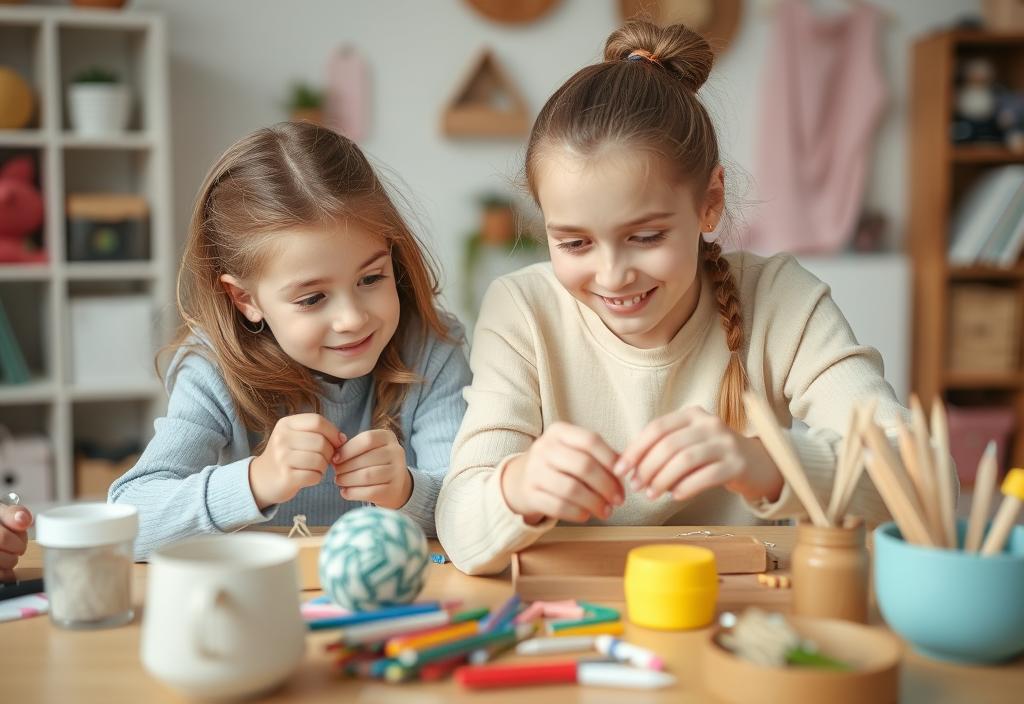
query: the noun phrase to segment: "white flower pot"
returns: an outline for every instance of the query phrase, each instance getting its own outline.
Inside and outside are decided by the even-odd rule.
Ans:
[[[123,133],[127,127],[130,113],[130,94],[127,86],[119,84],[95,83],[71,84],[69,91],[69,112],[72,128],[78,134],[92,136],[109,136]]]

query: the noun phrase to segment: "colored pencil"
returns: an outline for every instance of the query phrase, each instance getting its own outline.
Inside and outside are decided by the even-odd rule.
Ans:
[[[481,621],[480,628],[480,633],[490,633],[501,629],[510,624],[514,620],[520,604],[520,597],[515,594],[508,599],[502,607]]]
[[[580,662],[569,660],[556,662],[509,664],[459,667],[455,672],[455,680],[464,687],[472,689],[483,689],[565,683],[636,689],[650,689],[667,687],[676,683],[675,678],[667,673],[638,669],[624,665],[604,662]]]
[[[591,635],[595,636],[604,634],[611,635],[619,635],[623,633],[624,628],[621,621],[600,623],[571,628],[567,628],[556,631],[548,629],[548,635],[559,637],[580,636]]]
[[[523,641],[516,645],[516,653],[520,655],[544,655],[593,650],[597,636],[576,636],[572,637],[546,637],[534,638]]]
[[[482,647],[502,642],[514,641],[521,637],[526,637],[533,632],[532,626],[522,625],[517,627],[509,626],[503,629],[489,633],[481,633],[465,638],[418,651],[410,649],[401,652],[397,658],[400,663],[408,667],[431,663],[468,653]]]
[[[380,641],[385,641],[393,637],[420,630],[448,625],[452,615],[446,610],[423,613],[379,622],[374,622],[353,626],[344,630],[341,635],[342,641],[349,645],[363,645]]]
[[[338,629],[360,624],[437,611],[441,610],[443,606],[440,602],[432,601],[401,606],[384,608],[373,611],[357,612],[345,615],[312,620],[307,623],[308,629],[313,630]]]

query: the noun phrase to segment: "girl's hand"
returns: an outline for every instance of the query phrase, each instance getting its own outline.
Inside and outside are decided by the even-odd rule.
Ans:
[[[633,470],[631,484],[635,491],[646,490],[649,498],[656,499],[668,491],[676,501],[686,500],[716,486],[722,486],[752,501],[777,499],[784,483],[781,475],[759,440],[745,437],[731,429],[723,420],[699,407],[691,406],[653,420],[623,452],[615,468],[616,475],[624,479]]]
[[[373,429],[359,434],[344,444],[332,459],[335,469],[335,483],[339,486],[342,498],[352,501],[366,501],[385,508],[398,509],[405,505],[412,493],[412,478],[407,466],[405,452],[394,433],[389,430]]]
[[[607,520],[615,506],[621,505],[625,498],[620,480],[611,471],[617,455],[596,433],[566,423],[555,423],[549,427],[533,442],[528,452],[515,458],[506,466],[501,478],[501,487],[508,506],[530,523],[538,523],[546,517],[583,523],[592,516]]]
[[[336,451],[345,441],[345,436],[329,421],[319,414],[308,413],[284,417],[278,421],[273,430],[264,452],[251,461],[249,471],[249,480],[253,495],[260,510],[272,505],[290,501],[301,489],[318,484]]]
[[[0,582],[9,582],[15,580],[14,568],[20,556],[24,554],[27,546],[27,529],[32,525],[33,519],[32,513],[25,506],[15,505],[0,505]]]

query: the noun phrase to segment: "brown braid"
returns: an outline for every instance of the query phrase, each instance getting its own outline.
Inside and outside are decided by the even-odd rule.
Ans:
[[[718,414],[732,428],[738,432],[744,432],[746,422],[743,401],[743,394],[748,384],[747,375],[742,363],[743,325],[738,294],[728,261],[723,257],[720,245],[716,242],[706,242],[702,237],[700,246],[702,265],[714,284],[714,292],[719,308],[719,314],[726,336],[730,358],[722,383]]]

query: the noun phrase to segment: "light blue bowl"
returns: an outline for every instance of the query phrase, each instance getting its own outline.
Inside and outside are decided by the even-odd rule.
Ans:
[[[1003,554],[987,557],[957,551],[916,546],[905,542],[895,524],[890,522],[879,526],[874,532],[874,585],[879,609],[888,625],[922,654],[937,659],[970,664],[990,664],[1004,662],[1024,653],[1024,526],[1014,526]],[[960,521],[958,527],[961,545],[966,528],[966,521]]]

